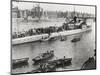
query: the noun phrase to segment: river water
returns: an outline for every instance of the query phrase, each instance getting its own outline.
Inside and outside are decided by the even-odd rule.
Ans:
[[[72,58],[72,65],[68,66],[64,68],[58,68],[57,71],[66,70],[76,70],[81,68],[83,63],[90,57],[93,56],[95,47],[95,24],[92,20],[89,20],[88,19],[87,24],[92,26],[92,31],[90,31],[86,32],[73,35],[69,36],[67,36],[67,40],[65,41],[60,41],[60,36],[57,40],[53,41],[41,42],[42,43],[38,42],[35,42],[29,43],[18,45],[12,46],[12,59],[17,59],[27,57],[29,57],[29,65],[24,66],[19,68],[13,69],[12,68],[12,73],[22,73],[27,72],[33,70],[37,68],[37,66],[33,66],[32,63],[33,65],[32,58],[33,58],[40,54],[41,53],[46,52],[48,49],[48,51],[52,49],[54,50],[54,53],[55,57],[51,60],[56,59],[63,58],[63,56],[66,56],[66,58]],[[81,39],[81,40],[75,43],[72,43],[71,40],[75,37],[80,37]]]

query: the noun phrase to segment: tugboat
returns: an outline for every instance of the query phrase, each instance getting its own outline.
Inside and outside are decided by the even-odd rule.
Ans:
[[[65,59],[61,59],[50,61],[48,61],[48,62],[41,65],[40,64],[40,68],[36,70],[32,71],[36,73],[39,72],[52,72],[56,71],[56,68],[61,67],[67,66],[71,65],[71,62],[72,58],[63,58]]]
[[[77,42],[81,40],[80,38],[75,38],[70,41],[72,42]]]
[[[41,66],[37,69],[32,71],[31,73],[43,73],[48,72],[52,72],[56,71],[55,65],[50,65],[46,63],[45,63],[43,64],[41,65],[43,66],[39,65]],[[46,66],[46,64],[47,64],[47,65]]]
[[[56,71],[56,68],[68,66],[72,64],[71,62],[72,58],[62,58],[64,59],[59,59],[51,61],[49,61],[45,63],[41,63],[39,64],[39,68],[30,72],[27,72],[31,74],[34,73],[41,73],[48,72],[52,72]]]
[[[61,67],[68,66],[72,64],[71,62],[72,58],[62,58],[64,59],[59,59],[47,62],[49,63],[47,64],[54,65],[56,68]]]
[[[29,58],[22,58],[20,59],[13,59],[12,62],[12,67],[13,69],[19,67],[29,64],[28,63]]]
[[[34,61],[34,64],[37,64],[41,62],[42,61],[44,61],[50,59],[54,56],[54,51],[52,49],[49,53],[48,50],[46,53],[42,53],[41,55],[36,57],[31,60]]]

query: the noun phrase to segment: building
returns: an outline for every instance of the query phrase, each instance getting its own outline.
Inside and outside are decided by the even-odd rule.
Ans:
[[[43,10],[38,4],[37,6],[32,8],[31,13],[31,15],[34,19],[36,17],[41,18],[43,14]]]
[[[14,7],[13,9],[12,7],[12,18],[19,18],[19,11],[18,7]]]
[[[53,18],[57,18],[57,12],[55,11],[47,11],[46,14],[49,19]]]

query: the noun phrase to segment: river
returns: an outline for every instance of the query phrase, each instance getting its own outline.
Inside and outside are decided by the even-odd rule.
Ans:
[[[62,57],[66,56],[66,58],[72,58],[72,65],[68,66],[67,66],[64,68],[58,68],[57,71],[66,70],[77,70],[81,68],[83,63],[90,57],[93,56],[95,47],[95,24],[92,20],[88,20],[87,23],[88,25],[89,23],[92,27],[92,31],[81,33],[69,36],[67,36],[67,40],[65,41],[60,41],[60,36],[57,40],[53,41],[39,42],[35,42],[23,44],[12,46],[12,59],[17,59],[27,57],[29,57],[29,65],[24,66],[19,68],[13,69],[12,68],[12,73],[22,73],[27,72],[33,70],[37,68],[37,66],[33,66],[32,63],[33,65],[32,58],[33,58],[40,54],[41,53],[46,52],[48,49],[48,51],[52,49],[54,50],[54,53],[55,57],[51,60],[55,59],[64,58]],[[80,37],[81,39],[81,40],[75,43],[72,43],[71,40],[75,37]]]

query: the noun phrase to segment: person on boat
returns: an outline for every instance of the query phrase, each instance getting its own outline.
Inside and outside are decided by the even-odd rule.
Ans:
[[[73,21],[76,23],[77,18],[78,17],[74,16]]]
[[[54,53],[54,50],[52,48],[51,53]]]
[[[64,62],[66,58],[64,55],[64,58],[62,60],[62,67],[66,66],[64,64]]]

